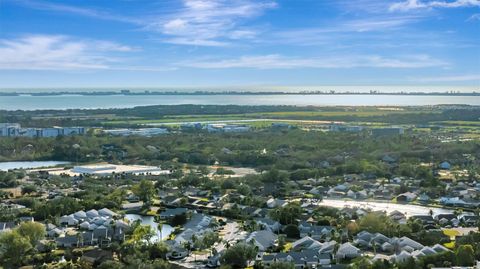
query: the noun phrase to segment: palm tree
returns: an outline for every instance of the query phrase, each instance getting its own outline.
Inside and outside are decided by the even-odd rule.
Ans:
[[[157,225],[158,229],[159,233],[160,231],[160,241],[163,241],[162,231],[163,225],[162,223],[158,223],[158,227]]]
[[[77,239],[77,247],[80,247],[81,244],[83,247],[83,237],[81,233],[77,233],[76,235]]]

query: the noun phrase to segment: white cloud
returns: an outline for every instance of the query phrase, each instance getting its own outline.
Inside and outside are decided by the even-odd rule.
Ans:
[[[370,46],[384,42],[389,39],[394,39],[394,43],[398,43],[399,32],[404,28],[419,21],[422,17],[415,15],[404,15],[400,16],[392,16],[388,17],[382,16],[371,16],[370,18],[358,19],[354,19],[338,22],[330,22],[325,25],[320,25],[315,27],[299,28],[292,28],[264,34],[258,36],[256,41],[265,43],[282,44],[289,44],[299,46],[314,46],[321,45],[328,49],[335,49],[356,46]]]
[[[466,20],[469,21],[480,21],[480,13],[477,13],[472,15]]]
[[[427,55],[414,55],[397,58],[388,58],[376,55],[356,56],[351,56],[327,57],[323,58],[319,57],[308,58],[296,57],[286,57],[276,54],[269,55],[253,56],[244,56],[232,59],[209,59],[190,61],[178,63],[179,66],[209,69],[238,68],[271,69],[319,68],[353,68],[362,67],[385,68],[422,68],[444,66],[449,65],[446,62],[432,58]]]
[[[106,69],[111,68],[110,64],[119,60],[109,55],[112,53],[119,52],[128,52],[136,50],[127,46],[108,41],[88,40],[78,40],[70,37],[58,35],[28,35],[20,38],[8,40],[6,39],[0,40],[0,69],[9,70],[62,70],[85,69]]]
[[[165,35],[164,42],[185,45],[210,46],[220,46],[229,44],[232,40],[252,38],[257,35],[256,31],[248,28],[242,25],[245,20],[256,17],[264,13],[265,11],[276,7],[276,3],[272,1],[262,0],[183,0],[183,7],[166,16],[160,17],[153,21],[147,23],[146,29],[156,31]]]
[[[449,8],[470,7],[480,7],[480,0],[465,0],[443,1],[432,1],[410,0],[405,0],[405,1],[392,4],[389,8],[390,11],[406,11],[418,9],[433,8]]]
[[[114,14],[107,12],[94,9],[77,7],[75,6],[47,2],[43,1],[29,0],[9,0],[11,1],[29,8],[33,9],[73,14],[81,16],[90,17],[98,19],[116,21],[128,23],[141,24],[141,21],[135,18],[131,17]]]

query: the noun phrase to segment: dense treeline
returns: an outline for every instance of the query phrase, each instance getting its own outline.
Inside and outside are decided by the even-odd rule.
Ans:
[[[105,120],[114,119],[118,120],[129,119],[160,120],[164,118],[170,118],[174,116],[205,115],[237,115],[241,117],[254,118],[305,120],[343,121],[350,122],[377,122],[395,124],[425,124],[437,122],[454,120],[461,121],[478,121],[480,117],[480,109],[476,107],[463,106],[451,107],[436,106],[432,107],[406,107],[399,111],[380,111],[376,108],[358,107],[324,107],[270,106],[205,105],[160,105],[156,106],[144,106],[132,108],[112,109],[96,109],[86,110],[82,109],[60,110],[25,111],[0,111],[0,122],[17,122],[29,127],[49,127],[54,125],[67,126],[104,126]],[[310,115],[302,112],[318,112]],[[281,113],[283,112],[300,112],[298,113]],[[269,112],[278,112],[273,115]],[[129,126],[127,123],[120,126]],[[261,113],[270,113],[264,115]]]
[[[17,122],[26,126],[39,127],[43,127],[55,125],[69,126],[74,125],[83,125],[88,126],[101,125],[101,121],[106,117],[114,115],[123,118],[127,118],[160,119],[165,116],[186,115],[213,115],[236,114],[267,112],[307,111],[313,111],[315,107],[277,106],[249,106],[227,105],[223,106],[215,105],[160,105],[156,106],[142,106],[133,108],[115,109],[91,109],[87,110],[83,109],[57,110],[25,111],[0,111],[0,122]],[[87,116],[94,116],[90,119],[83,119]],[[74,121],[72,117],[78,117]],[[41,116],[45,117],[43,120]],[[99,118],[99,120],[94,119]]]
[[[298,130],[280,131],[265,130],[248,133],[236,134],[177,133],[153,137],[137,137],[85,136],[49,138],[5,138],[0,140],[0,160],[58,160],[76,162],[108,161],[113,162],[153,164],[158,165],[168,161],[204,165],[219,163],[225,165],[255,167],[261,169],[276,167],[284,170],[319,169],[327,174],[372,173],[383,177],[389,172],[388,165],[381,159],[386,155],[398,160],[397,171],[406,176],[412,176],[423,173],[427,177],[426,173],[420,169],[416,170],[414,165],[423,162],[440,162],[446,160],[468,169],[472,164],[462,154],[472,154],[480,159],[480,143],[477,141],[442,143],[437,139],[414,134],[381,138],[376,138],[363,133],[329,133]],[[299,171],[297,177],[302,177]]]
[[[292,119],[299,120],[319,120],[334,121],[357,122],[359,121],[378,122],[396,124],[426,124],[443,121],[478,121],[480,118],[480,109],[449,109],[441,111],[415,112],[414,110],[404,113],[388,113],[376,115],[356,115],[353,113],[350,115],[315,115],[311,116],[305,115],[290,115],[268,116],[271,118]]]

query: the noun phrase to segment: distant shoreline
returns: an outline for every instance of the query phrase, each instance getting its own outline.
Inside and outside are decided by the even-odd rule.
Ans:
[[[299,91],[295,92],[273,91],[220,91],[222,92],[214,91],[194,91],[190,92],[172,91],[150,91],[134,92],[126,90],[120,91],[94,91],[90,92],[86,91],[80,91],[72,92],[68,91],[54,92],[21,92],[17,91],[11,92],[0,92],[0,96],[69,96],[73,95],[86,96],[117,96],[121,95],[126,96],[142,96],[165,95],[185,95],[189,96],[194,95],[396,95],[419,96],[480,96],[480,92],[457,92],[453,91],[449,92],[382,92],[378,91],[362,92],[340,91]]]

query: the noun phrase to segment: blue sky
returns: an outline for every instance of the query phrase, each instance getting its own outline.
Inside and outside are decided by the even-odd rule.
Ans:
[[[480,0],[276,0],[63,0],[1,0],[0,5],[0,88],[32,87],[36,88],[53,87],[160,87],[267,88],[271,86],[309,87],[325,85],[341,86],[362,85],[388,86],[399,85],[408,89],[414,86],[447,86],[452,88],[480,90]]]

